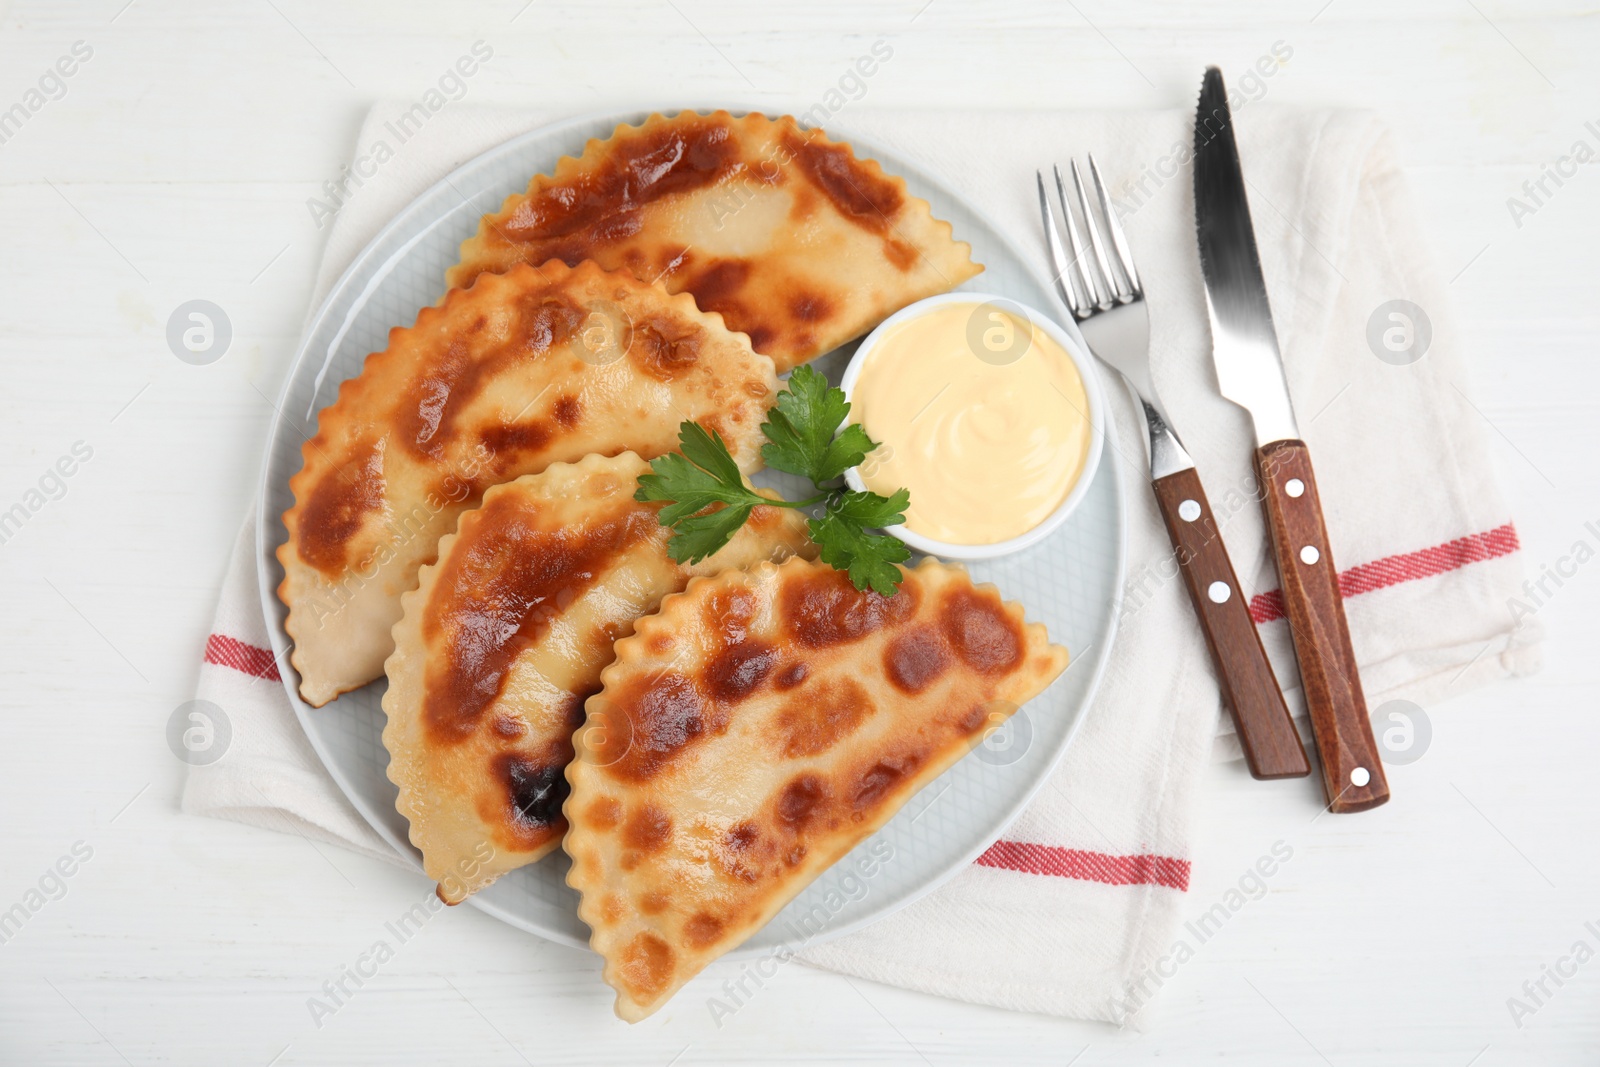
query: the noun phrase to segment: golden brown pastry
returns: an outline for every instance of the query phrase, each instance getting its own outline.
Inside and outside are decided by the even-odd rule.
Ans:
[[[393,647],[391,630],[400,617],[400,596],[415,586],[418,566],[433,559],[438,541],[490,486],[592,453],[612,456],[630,449],[649,460],[675,448],[680,421],[692,420],[719,433],[744,472],[759,468],[760,425],[777,389],[772,363],[686,297],[589,263],[573,268],[555,262],[482,276],[470,289],[452,291],[438,307],[422,309],[413,326],[392,330],[387,350],[369,356],[360,375],[343,383],[337,401],[320,412],[317,434],[303,446],[304,466],[289,482],[296,502],[283,516],[289,539],[277,551],[286,574],[278,593],[289,609],[287,624],[303,697],[315,707],[376,678]]]
[[[802,130],[793,118],[720,112],[653,115],[639,126],[620,125],[608,140],[591,140],[581,157],[560,159],[553,176],[535,175],[525,194],[512,195],[461,248],[461,262],[447,273],[448,285],[459,288],[486,271],[503,271],[520,262],[592,260],[692,294],[703,310],[721,313],[730,328],[748,334],[756,351],[772,356],[779,374],[853,339],[908,303],[956,287],[983,270],[970,259],[970,246],[953,240],[950,224],[933,219],[927,202],[910,196],[903,181],[817,130]]]
[[[649,1015],[712,960],[743,942],[817,876],[885,823],[910,797],[976,745],[986,731],[1043,689],[1066,668],[1068,654],[989,586],[975,587],[964,570],[929,560],[909,571],[893,598],[856,590],[845,575],[823,564],[797,559],[694,580],[620,642],[574,741],[577,756],[567,767],[569,883],[581,892],[580,916],[592,929],[591,944],[605,958],[604,977],[617,991],[616,1012],[630,1022]]]
[[[794,510],[760,506],[728,545],[696,566],[678,565],[666,554],[667,529],[656,520],[661,505],[636,502],[632,495],[649,464],[632,452],[609,458],[593,455],[574,465],[561,464],[488,490],[480,507],[463,514],[457,531],[440,541],[438,564],[421,568],[419,587],[402,597],[403,617],[394,629],[395,651],[385,665],[390,685],[382,703],[389,720],[382,739],[391,756],[387,775],[399,788],[397,808],[410,822],[410,836],[446,904],[458,902],[508,871],[535,861],[556,848],[567,826],[559,810],[568,790],[563,771],[572,754],[570,739],[619,637],[631,633],[634,622],[698,575],[816,552],[806,537],[804,517]]]

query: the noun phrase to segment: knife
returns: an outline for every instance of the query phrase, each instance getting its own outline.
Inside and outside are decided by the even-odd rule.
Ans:
[[[1322,768],[1329,810],[1339,813],[1363,811],[1387,802],[1389,791],[1369,721],[1309,452],[1298,430],[1279,351],[1256,245],[1226,91],[1219,68],[1206,69],[1195,122],[1194,179],[1196,225],[1216,371],[1221,394],[1251,413],[1256,436],[1255,467],[1282,587],[1282,594]]]

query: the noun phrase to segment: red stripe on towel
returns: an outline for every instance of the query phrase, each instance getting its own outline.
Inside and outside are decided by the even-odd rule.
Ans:
[[[1189,861],[1154,855],[1119,856],[1051,846],[1005,841],[998,841],[975,861],[981,865],[1035,874],[1081,879],[1115,885],[1158,885],[1183,891],[1187,889],[1190,871]],[[280,677],[275,658],[269,650],[249,645],[228,636],[213,634],[208,637],[204,662],[230,667],[255,677],[276,681]]]
[[[1115,855],[1047,845],[999,840],[975,861],[979,865],[1034,874],[1100,882],[1111,885],[1155,885],[1187,891],[1191,866],[1189,861],[1158,855]]]
[[[255,677],[271,681],[281,681],[275,657],[271,651],[250,645],[228,636],[212,633],[207,640],[204,657],[206,663],[229,667]]]
[[[1350,568],[1339,575],[1340,591],[1345,599],[1398,584],[1454,571],[1469,564],[1508,555],[1520,549],[1520,543],[1513,523],[1509,522],[1496,529],[1463,537],[1422,550],[1391,556]],[[1286,617],[1280,589],[1253,596],[1250,606],[1251,615],[1258,625]]]
[[[1116,855],[1055,846],[1000,840],[975,861],[978,865],[1044,876],[1064,877],[1113,885],[1152,885],[1187,891],[1191,868],[1190,861],[1152,854]],[[1500,527],[1418,551],[1391,556],[1351,568],[1339,575],[1341,595],[1347,598],[1402,583],[1450,572],[1472,563],[1504,556],[1520,549],[1520,542],[1512,522]],[[268,650],[251,646],[228,636],[213,634],[207,639],[205,662],[233,668],[255,677],[276,681],[281,679],[274,655]],[[1250,611],[1258,625],[1285,617],[1281,591],[1275,590],[1252,597]]]

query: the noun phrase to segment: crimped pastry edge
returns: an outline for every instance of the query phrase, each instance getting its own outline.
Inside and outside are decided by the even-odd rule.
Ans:
[[[458,246],[458,260],[446,272],[446,284],[453,286],[456,274],[467,261],[468,251],[484,232],[486,220],[502,218],[518,204],[596,164],[613,143],[621,138],[636,136],[656,127],[691,115],[742,124],[761,123],[786,127],[805,137],[819,136],[828,147],[844,147],[850,159],[898,185],[908,203],[918,205],[946,238],[963,250],[966,264],[974,268],[964,281],[983,273],[985,266],[973,260],[970,243],[955,240],[952,224],[936,216],[929,200],[911,195],[903,177],[888,173],[877,160],[858,156],[851,142],[833,139],[821,126],[803,130],[792,115],[769,116],[763,112],[752,111],[736,117],[729,109],[704,110],[682,109],[674,112],[654,111],[636,124],[620,122],[606,138],[590,138],[579,155],[562,155],[549,174],[535,174],[523,191],[509,194],[497,210],[480,217],[479,228]]]
[[[313,481],[327,469],[320,452],[327,443],[326,432],[363,400],[371,388],[370,370],[382,367],[396,346],[398,336],[424,328],[449,315],[457,306],[502,288],[522,286],[530,275],[549,281],[546,271],[559,272],[558,284],[616,283],[640,292],[653,291],[667,309],[738,340],[763,376],[773,400],[780,388],[773,359],[754,350],[746,333],[729,329],[720,313],[702,311],[688,292],[671,294],[661,284],[644,281],[626,270],[607,271],[589,259],[572,268],[556,258],[537,266],[521,262],[503,273],[483,272],[467,288],[450,290],[438,304],[420,308],[412,325],[391,327],[385,349],[367,354],[359,373],[341,382],[335,399],[317,412],[317,432],[301,445],[302,465],[289,479],[288,486],[294,502],[280,516],[288,535],[274,552],[285,575],[275,591],[287,610],[285,629],[292,643],[289,660],[300,679],[296,689],[311,707],[320,707],[374,679],[340,689],[317,702],[307,696],[299,649],[303,621],[289,597],[289,568],[296,560],[300,523]],[[746,475],[762,469],[759,447],[753,449]]]
[[[579,893],[578,916],[590,929],[590,946],[603,960],[602,977],[615,992],[614,1012],[626,1022],[639,1022],[661,1008],[683,987],[681,983],[655,1002],[641,1005],[626,995],[615,980],[617,965],[608,951],[617,948],[597,923],[599,900],[609,883],[587,878],[580,872],[579,856],[597,835],[575,818],[575,806],[588,791],[580,780],[597,770],[584,758],[590,751],[586,737],[589,719],[606,708],[606,694],[618,673],[650,655],[646,642],[658,629],[672,630],[675,615],[700,598],[703,585],[755,585],[757,575],[790,567],[830,569],[827,564],[793,557],[779,564],[764,563],[691,579],[683,591],[665,597],[656,613],[637,620],[633,633],[615,643],[613,662],[600,674],[601,689],[585,703],[585,723],[573,733],[574,756],[565,769],[570,791],[562,809],[569,827],[560,844],[572,860],[566,876],[567,885]],[[924,575],[932,574],[964,576],[974,591],[994,590],[1006,614],[1021,623],[1028,646],[1037,638],[1042,647],[1059,654],[1060,667],[1029,697],[1016,702],[1018,707],[1048,690],[1071,663],[1068,649],[1051,642],[1043,623],[1028,622],[1022,603],[1005,599],[994,582],[972,583],[965,565],[925,557],[914,569],[900,565],[902,572]],[[944,761],[930,764],[915,777],[919,785],[900,802],[864,821],[860,835],[820,863],[806,865],[813,873],[797,882],[794,892],[776,901],[773,916],[860,842],[886,825],[924,787],[969,753],[961,752]],[[713,960],[739,947],[742,941],[728,947]]]
[[[425,670],[426,648],[423,644],[413,653],[403,648],[398,636],[408,624],[417,625],[417,614],[425,610],[440,569],[469,523],[476,523],[477,517],[491,500],[502,493],[535,488],[537,483],[554,480],[558,476],[576,480],[586,474],[615,468],[621,460],[632,460],[643,471],[649,465],[633,451],[625,451],[609,457],[593,452],[576,463],[555,462],[536,474],[527,475],[489,487],[479,505],[462,513],[454,530],[441,537],[435,562],[419,568],[417,586],[401,595],[402,616],[392,629],[396,648],[385,661],[384,672],[389,679],[408,669],[419,671]],[[392,736],[399,715],[390,698],[399,699],[392,684],[380,703],[387,719],[381,740],[391,757],[384,773],[397,788],[396,809],[408,821],[408,840],[427,855],[415,829],[418,815],[422,808],[414,791],[396,777],[393,746],[398,740]],[[530,853],[524,867],[542,859],[560,847],[560,838],[556,838]],[[496,879],[491,879],[465,893],[462,899],[486,888]]]

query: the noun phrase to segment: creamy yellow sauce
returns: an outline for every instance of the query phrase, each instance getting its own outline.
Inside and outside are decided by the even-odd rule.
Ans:
[[[989,545],[1024,534],[1045,520],[1065,500],[1080,477],[1090,445],[1089,408],[1084,385],[1071,358],[1055,340],[1012,312],[977,302],[941,304],[890,329],[868,353],[851,393],[851,415],[880,446],[858,469],[868,489],[887,495],[904,486],[911,493],[904,526],[915,533],[951,544]]]

